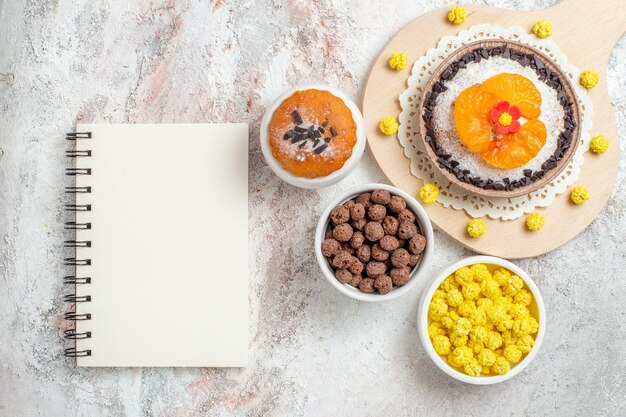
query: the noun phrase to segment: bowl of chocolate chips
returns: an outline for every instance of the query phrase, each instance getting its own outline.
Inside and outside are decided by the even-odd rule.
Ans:
[[[383,184],[365,184],[347,190],[330,203],[321,215],[316,231],[315,244],[316,256],[322,271],[332,286],[344,294],[361,301],[384,301],[396,298],[410,291],[419,281],[432,257],[434,242],[432,225],[425,211],[413,197],[398,188]]]

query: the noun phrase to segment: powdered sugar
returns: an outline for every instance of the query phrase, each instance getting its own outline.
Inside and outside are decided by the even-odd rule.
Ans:
[[[456,76],[445,84],[448,89],[437,97],[436,105],[433,111],[433,126],[437,134],[437,142],[446,153],[450,154],[460,163],[459,168],[469,170],[474,175],[492,179],[496,181],[507,177],[512,180],[524,176],[523,170],[528,169],[535,171],[541,169],[541,164],[549,158],[556,150],[558,137],[564,127],[564,111],[557,98],[557,92],[539,79],[535,71],[529,67],[524,67],[517,62],[503,57],[493,57],[479,62],[468,63],[466,69],[460,69]],[[455,127],[454,114],[454,103],[462,91],[491,77],[501,73],[513,73],[521,75],[532,81],[541,94],[542,99],[540,120],[545,124],[547,133],[546,143],[536,157],[523,166],[515,169],[505,170],[493,167],[488,164],[478,155],[469,151],[460,141]]]

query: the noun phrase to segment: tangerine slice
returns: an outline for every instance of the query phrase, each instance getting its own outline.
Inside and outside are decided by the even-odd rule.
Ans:
[[[497,168],[504,169],[513,169],[524,165],[536,156],[542,148],[546,142],[547,133],[545,125],[540,121],[536,119],[534,120],[529,120],[521,126],[520,130],[513,134],[503,136],[500,140],[493,140],[490,144],[488,151],[480,153],[481,157],[489,164]]]
[[[484,92],[479,84],[468,88],[461,93],[457,99],[454,106],[454,117],[457,131],[460,140],[470,151],[478,153],[488,151],[492,136],[492,126],[490,120],[490,113],[493,107],[498,103],[498,99],[492,95]]]
[[[528,119],[534,119],[538,118],[541,112],[540,108],[542,100],[541,94],[534,84],[527,78],[519,74],[503,73],[489,78],[481,84],[481,90],[494,96],[499,100],[509,101],[510,105],[519,107],[523,116]]]

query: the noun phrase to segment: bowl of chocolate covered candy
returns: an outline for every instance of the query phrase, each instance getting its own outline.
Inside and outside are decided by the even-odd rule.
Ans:
[[[317,227],[315,241],[316,255],[321,269],[331,285],[344,294],[361,301],[383,301],[393,299],[409,292],[418,282],[432,255],[434,243],[432,225],[425,211],[413,197],[398,188],[383,184],[364,184],[348,190],[336,198],[322,213]]]

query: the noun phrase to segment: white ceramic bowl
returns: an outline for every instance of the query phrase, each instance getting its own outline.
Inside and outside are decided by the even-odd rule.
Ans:
[[[546,328],[546,316],[544,303],[541,295],[536,285],[527,273],[514,264],[504,259],[488,256],[473,256],[461,260],[451,265],[445,269],[431,281],[423,293],[420,302],[417,315],[419,336],[422,344],[428,355],[439,368],[449,375],[456,379],[470,384],[485,385],[493,384],[505,381],[517,375],[532,362],[540,349]],[[449,365],[444,358],[436,353],[428,334],[428,327],[430,323],[428,316],[429,305],[435,291],[444,280],[448,276],[461,267],[468,266],[477,263],[489,264],[503,267],[520,276],[532,293],[534,300],[529,309],[538,318],[539,330],[535,337],[535,342],[530,352],[518,363],[512,366],[510,371],[503,375],[493,375],[473,377],[458,371]]]
[[[319,188],[331,185],[346,177],[355,168],[362,157],[365,150],[366,140],[363,117],[358,107],[350,98],[340,91],[334,88],[322,85],[306,85],[293,88],[281,95],[266,111],[261,122],[260,133],[260,139],[261,149],[265,159],[272,170],[282,179],[288,183],[297,187],[311,189]],[[296,176],[283,168],[280,164],[273,156],[268,140],[268,127],[274,112],[283,101],[297,91],[306,90],[308,89],[325,90],[340,98],[352,112],[352,116],[356,125],[356,136],[357,140],[351,156],[344,164],[341,168],[327,176],[315,178],[309,178]]]
[[[332,286],[344,294],[355,299],[363,301],[376,302],[391,300],[409,292],[419,281],[431,260],[434,246],[434,239],[432,225],[424,209],[412,196],[397,188],[389,185],[376,183],[360,185],[349,189],[342,193],[328,205],[321,215],[316,231],[315,240],[315,251],[318,262],[323,273]],[[350,199],[354,198],[364,192],[370,192],[377,189],[388,190],[392,195],[396,195],[406,199],[407,207],[415,213],[420,230],[426,239],[426,247],[418,264],[412,269],[409,280],[405,285],[393,288],[388,294],[365,293],[347,284],[341,284],[336,278],[331,267],[321,249],[329,222],[332,209]]]

